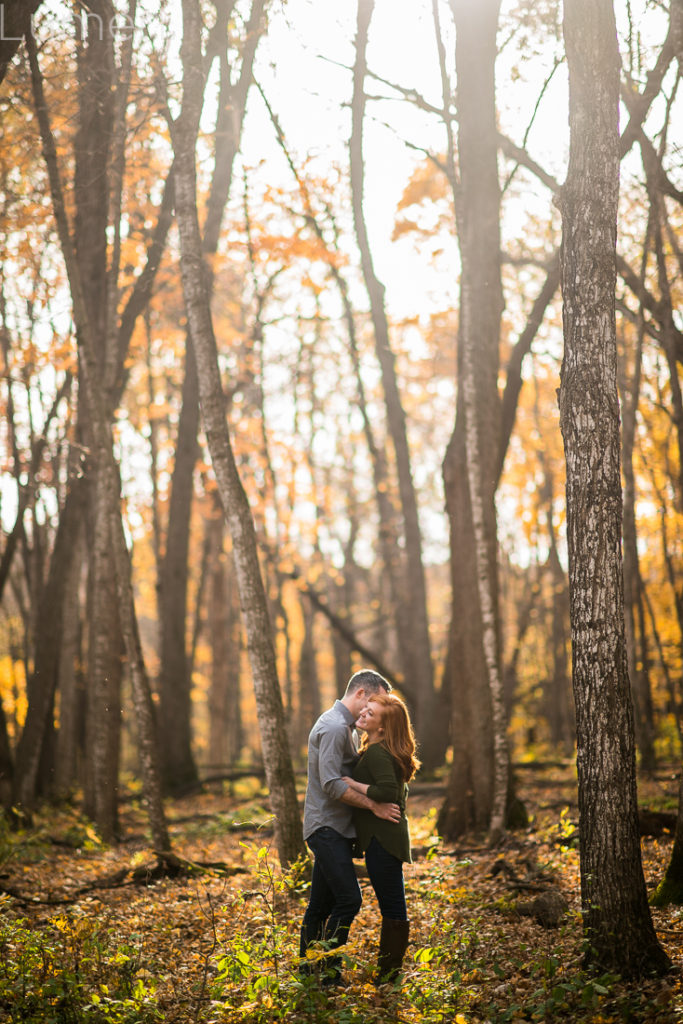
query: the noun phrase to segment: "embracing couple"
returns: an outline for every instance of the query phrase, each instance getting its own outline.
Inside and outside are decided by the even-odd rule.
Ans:
[[[301,930],[300,952],[302,974],[317,973],[316,961],[306,959],[306,951],[314,942],[323,942],[330,953],[325,958],[325,971],[320,974],[322,985],[340,984],[342,957],[334,951],[346,942],[351,924],[363,902],[352,857],[364,854],[369,878],[376,895],[382,918],[376,984],[397,981],[408,942],[409,928],[403,878],[403,861],[411,862],[410,840],[405,810],[407,785],[419,767],[414,735],[406,707],[379,672],[362,669],[350,678],[344,696],[319,718],[308,737],[308,780],[304,811],[304,837],[314,856],[310,895]],[[358,746],[356,728],[363,734]]]

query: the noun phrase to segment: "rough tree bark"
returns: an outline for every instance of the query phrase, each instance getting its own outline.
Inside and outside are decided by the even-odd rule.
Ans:
[[[83,810],[95,823],[105,841],[112,842],[118,834],[118,784],[123,646],[117,604],[116,571],[113,563],[110,524],[111,491],[106,472],[98,464],[94,468],[94,479],[89,480],[89,549],[88,622],[89,630],[88,659],[88,685],[86,693],[85,765]],[[93,450],[92,429],[88,428],[89,443]]]
[[[576,706],[582,912],[589,964],[630,977],[667,970],[670,964],[657,939],[648,907],[641,861],[636,785],[634,730],[625,641],[621,544],[622,508],[615,313],[617,203],[619,187],[619,141],[618,126],[619,58],[612,0],[567,0],[564,9],[564,31],[569,73],[570,158],[567,179],[560,196],[563,227],[561,270],[565,347],[561,373],[560,416],[567,469],[566,491],[573,681]]]
[[[175,120],[169,117],[176,162],[176,212],[181,244],[181,272],[188,323],[197,365],[202,419],[219,493],[232,538],[238,584],[246,631],[266,773],[275,820],[276,840],[281,863],[289,864],[304,852],[301,824],[293,768],[287,742],[286,724],[277,674],[266,596],[261,575],[254,526],[248,501],[237,470],[226,418],[226,401],[221,381],[197,211],[195,149],[203,98],[203,84],[201,49],[201,20],[197,0],[183,0],[183,41],[181,51],[183,66],[183,100],[181,112]]]

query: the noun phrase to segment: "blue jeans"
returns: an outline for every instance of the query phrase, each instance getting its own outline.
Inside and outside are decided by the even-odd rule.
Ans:
[[[377,898],[382,917],[399,921],[407,921],[407,911],[403,875],[403,864],[401,860],[384,849],[377,839],[373,836],[366,851],[365,858],[369,877]]]
[[[314,855],[314,861],[310,894],[301,929],[300,956],[304,957],[307,947],[313,942],[323,940],[333,947],[341,946],[346,942],[352,921],[360,909],[362,898],[352,858],[353,840],[346,838],[331,827],[318,828],[306,841]],[[338,961],[330,965],[338,969]]]

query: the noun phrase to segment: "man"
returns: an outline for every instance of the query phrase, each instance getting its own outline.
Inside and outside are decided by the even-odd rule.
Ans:
[[[309,944],[322,940],[331,948],[337,948],[346,942],[352,921],[360,909],[362,898],[353,862],[354,828],[351,811],[354,806],[369,809],[380,818],[397,822],[400,817],[399,805],[378,803],[348,786],[341,778],[350,775],[358,757],[356,737],[353,726],[371,695],[392,690],[390,684],[374,670],[360,670],[350,678],[344,696],[319,718],[310,732],[308,744],[308,780],[304,809],[304,838],[315,857],[309,901],[301,927],[300,956],[304,958]],[[337,985],[341,978],[341,956],[335,956],[328,960],[323,985]],[[307,973],[307,964],[301,968]]]

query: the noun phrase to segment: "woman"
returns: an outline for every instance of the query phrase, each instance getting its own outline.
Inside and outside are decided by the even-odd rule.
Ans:
[[[394,981],[398,977],[408,943],[409,929],[403,877],[403,862],[412,862],[410,840],[405,808],[409,782],[421,765],[415,755],[416,743],[406,706],[398,696],[392,693],[372,695],[356,722],[356,728],[364,733],[361,743],[361,756],[354,769],[352,778],[343,778],[349,786],[379,802],[398,803],[401,809],[401,821],[395,822],[379,819],[373,813],[362,808],[354,808],[354,822],[360,848],[364,854],[370,880],[377,897],[382,919],[376,984]]]

